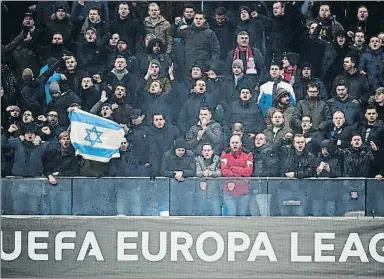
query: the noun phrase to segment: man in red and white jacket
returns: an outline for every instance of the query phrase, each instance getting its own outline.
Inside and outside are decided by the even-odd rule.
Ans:
[[[251,152],[243,151],[241,138],[236,135],[231,137],[230,142],[230,149],[222,152],[221,157],[221,171],[223,177],[251,177],[253,170],[253,156]],[[228,207],[227,216],[243,216],[248,215],[249,208],[250,188],[250,184],[249,180],[243,179],[238,179],[234,180],[226,180],[223,186],[224,197],[223,195],[224,203]]]

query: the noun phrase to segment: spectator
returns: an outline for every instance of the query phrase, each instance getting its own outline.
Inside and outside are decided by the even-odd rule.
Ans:
[[[143,110],[145,111],[147,115],[152,115],[156,112],[161,112],[168,119],[172,120],[173,114],[171,108],[168,104],[169,94],[165,90],[164,85],[160,79],[154,79],[148,82],[149,88],[142,95],[143,99],[142,106]]]
[[[46,23],[45,32],[45,36],[50,37],[52,37],[55,33],[59,33],[62,35],[62,39],[66,46],[67,45],[71,42],[71,41],[73,37],[74,27],[73,23],[70,20],[70,13],[69,15],[67,9],[69,4],[65,5],[56,4],[54,8],[54,12],[51,16],[52,20]]]
[[[364,120],[359,127],[359,134],[361,135],[363,142],[363,144],[368,144],[372,141],[376,144],[379,149],[382,149],[383,145],[384,129],[384,125],[383,121],[379,120],[378,119],[378,115],[376,109],[376,107],[372,105],[368,105],[365,109],[365,118]]]
[[[234,61],[241,60],[243,64],[242,72],[247,75],[255,82],[259,82],[264,80],[264,75],[265,71],[264,64],[264,58],[261,53],[259,49],[252,47],[249,41],[249,37],[248,32],[242,31],[237,34],[237,45],[234,50],[228,51],[227,60],[227,66],[229,70],[232,64],[233,65]]]
[[[282,67],[282,75],[283,79],[291,84],[292,87],[295,82],[295,81],[297,73],[297,69],[300,58],[299,54],[290,52],[283,54]]]
[[[336,84],[336,90],[337,96],[334,101],[330,103],[330,108],[332,113],[335,113],[337,111],[342,111],[345,116],[345,120],[348,125],[352,125],[357,126],[361,122],[362,116],[361,106],[359,102],[352,97],[349,93],[349,89],[346,84],[342,80]]]
[[[203,144],[209,143],[212,146],[213,150],[221,150],[223,141],[223,133],[222,128],[220,124],[215,122],[212,118],[212,112],[210,108],[205,107],[201,107],[199,113],[199,119],[198,123],[192,126],[187,133],[185,137],[188,149],[192,150],[196,156],[200,154],[203,146]]]
[[[134,56],[130,48],[128,48],[128,44],[127,40],[123,38],[119,38],[117,41],[116,47],[114,48],[107,49],[109,52],[108,56],[109,56],[108,60],[110,61],[108,65],[109,66],[113,65],[115,61],[118,56],[122,56],[126,59],[127,65],[127,69],[130,73],[134,73],[135,74],[139,73],[139,63],[138,59]]]
[[[358,68],[362,74],[367,76],[368,81],[371,88],[375,90],[379,87],[384,87],[384,51],[379,47],[381,46],[380,41],[378,37],[375,36],[370,38],[369,48],[364,51],[360,57],[359,66]]]
[[[277,110],[275,110],[272,114],[271,122],[263,132],[267,139],[267,142],[272,144],[276,144],[277,146],[281,145],[281,140],[283,140],[287,134],[293,135],[293,131],[290,129],[285,127],[284,121],[284,117],[283,113]]]
[[[162,159],[161,172],[162,176],[174,178],[179,182],[183,182],[185,178],[195,176],[196,172],[196,164],[193,153],[189,150],[187,150],[187,145],[183,139],[177,139],[173,147],[168,151],[164,155]]]
[[[271,63],[269,72],[270,76],[270,80],[260,86],[260,93],[258,97],[258,102],[259,106],[262,111],[264,116],[266,116],[268,109],[273,105],[272,103],[276,95],[278,88],[282,88],[289,92],[289,96],[290,102],[294,107],[296,103],[296,98],[292,86],[288,82],[284,81],[280,75],[280,71],[279,66],[275,63]]]
[[[146,53],[143,53],[139,56],[138,57],[140,65],[140,74],[144,75],[147,73],[148,67],[151,61],[156,60],[159,62],[160,66],[160,70],[161,75],[165,76],[168,75],[168,70],[172,63],[171,60],[170,56],[166,53],[166,46],[163,41],[157,38],[153,38],[148,44]]]
[[[83,1],[73,2],[71,14],[71,19],[74,24],[81,27],[88,17],[92,18],[92,23],[96,23],[102,19],[105,23],[109,23],[109,12],[108,7],[106,1]],[[96,7],[97,9],[92,10]]]
[[[331,119],[331,112],[327,103],[320,100],[319,93],[320,85],[314,82],[310,82],[307,86],[307,97],[303,100],[299,101],[292,116],[292,121],[291,126],[295,131],[299,131],[301,126],[301,120],[304,115],[310,116],[314,129],[318,130],[322,133],[325,133],[330,123]]]
[[[375,104],[378,115],[378,119],[382,121],[384,121],[384,87],[381,87],[376,89],[374,97],[374,104]]]
[[[329,177],[333,178],[340,177],[342,176],[341,167],[341,160],[337,157],[333,146],[332,145],[330,140],[326,139],[321,142],[320,147],[321,148],[321,152],[316,160],[316,173],[318,177]],[[332,207],[336,206],[333,203]]]
[[[249,136],[249,135],[245,133],[243,124],[241,123],[234,123],[232,126],[231,131],[227,131],[226,136],[225,143],[224,141],[225,147],[225,148],[229,148],[230,138],[235,135],[239,136],[242,142],[242,146],[244,150],[251,151],[253,150],[254,146],[254,139]]]
[[[315,155],[317,155],[320,150],[320,144],[324,138],[323,133],[320,133],[317,129],[313,128],[313,124],[312,119],[311,117],[307,115],[303,115],[301,118],[301,128],[298,132],[304,136],[306,142],[307,150],[311,153]]]
[[[219,60],[220,56],[220,45],[215,33],[210,29],[206,21],[206,17],[204,13],[200,11],[196,11],[194,19],[194,23],[189,29],[186,24],[180,27],[182,32],[180,32],[181,36],[185,39],[185,69],[189,70],[192,66],[197,64],[202,66],[205,69],[209,67],[214,60]]]
[[[266,117],[267,124],[271,124],[271,121],[273,113],[277,110],[284,114],[284,125],[286,128],[290,128],[291,118],[295,109],[292,105],[291,105],[289,96],[290,96],[289,92],[286,90],[282,88],[281,88],[277,90],[275,98],[273,104],[274,106],[268,109],[267,114],[267,119]]]
[[[144,87],[144,91],[148,92],[153,81],[157,80],[161,83],[164,94],[167,95],[171,92],[172,88],[171,81],[175,80],[174,79],[173,71],[173,67],[170,67],[167,72],[169,76],[169,78],[161,73],[161,65],[159,61],[159,60],[154,59],[150,61],[148,69],[143,81],[147,81]]]
[[[353,43],[351,46],[351,53],[355,58],[357,62],[358,62],[360,55],[364,52],[366,48],[365,39],[365,33],[362,31],[358,31],[354,34]]]
[[[345,119],[345,115],[343,111],[337,110],[333,113],[333,117],[332,124],[330,130],[327,134],[327,139],[331,139],[335,142],[337,146],[341,148],[345,148],[349,146],[351,137],[352,137],[352,134],[356,132],[356,127],[354,126],[348,126]]]
[[[145,32],[146,34],[153,33],[156,37],[160,39],[166,44],[167,48],[167,53],[170,54],[172,50],[173,40],[171,33],[172,33],[171,28],[171,24],[160,14],[160,10],[159,5],[153,2],[149,4],[148,9],[148,14],[149,16],[145,18],[144,22]]]
[[[88,16],[86,17],[84,22],[81,28],[80,36],[86,36],[86,33],[89,28],[91,28],[95,30],[95,34],[97,38],[98,43],[107,35],[108,31],[109,18],[102,18],[101,15],[101,8],[96,6],[93,6],[89,8]],[[107,3],[102,3],[105,4]]]
[[[57,111],[52,110],[47,112],[46,116],[42,115],[37,116],[37,120],[42,123],[38,126],[41,126],[40,132],[42,140],[45,141],[58,141],[60,134],[66,130],[66,127],[63,127],[59,125],[59,115]]]
[[[133,109],[133,105],[132,104],[133,100],[125,93],[127,93],[127,89],[124,84],[118,83],[113,87],[114,92],[112,97],[111,100],[111,108],[113,109],[114,113],[114,119],[119,123],[129,123],[129,119],[131,115]]]
[[[82,86],[83,77],[89,74],[85,71],[79,68],[78,65],[76,58],[73,56],[68,56],[64,58],[65,62],[65,69],[62,73],[65,77],[66,84],[68,85],[71,90],[77,94],[79,94],[80,90],[81,90]]]
[[[62,58],[64,56],[73,56],[73,55],[69,50],[65,48],[63,36],[60,32],[56,32],[52,35],[52,39],[49,46],[40,48],[39,53],[40,55],[43,59],[43,64],[44,64],[48,63],[48,59],[53,58],[57,59],[57,60]]]
[[[20,106],[23,111],[28,110],[32,111],[34,114],[38,114],[42,112],[43,99],[41,101],[41,95],[40,80],[34,78],[34,74],[31,69],[27,68],[23,70],[22,76],[23,84],[21,84],[21,95]]]
[[[348,33],[352,36],[358,31],[363,31],[366,35],[370,37],[380,31],[378,27],[375,23],[374,19],[369,20],[369,12],[367,7],[363,5],[357,8],[357,18],[355,18],[351,21],[348,29]]]
[[[293,85],[293,88],[297,102],[298,102],[304,99],[307,95],[307,87],[309,83],[313,82],[319,85],[319,99],[322,101],[327,101],[329,98],[327,90],[323,82],[319,79],[314,77],[312,71],[312,67],[309,63],[305,62],[302,65],[300,73],[301,73],[295,81]]]
[[[79,93],[77,94],[81,99],[82,105],[82,109],[89,112],[95,104],[99,101],[101,92],[99,84],[93,82],[93,80],[91,76],[85,74],[82,79],[81,86],[81,90],[77,92]]]
[[[223,177],[250,177],[253,170],[253,155],[243,150],[240,136],[232,136],[230,140],[230,148],[222,152],[221,157],[221,171]],[[248,215],[250,194],[250,183],[246,180],[237,179],[239,180],[225,180],[223,187],[223,200],[228,209],[227,216],[244,216]]]
[[[68,1],[39,1],[37,2],[36,11],[36,25],[37,25],[39,29],[43,30],[46,26],[47,24],[51,22],[52,18],[56,15],[56,11],[60,8],[57,7],[61,7],[64,9],[65,13],[69,15],[70,9],[68,3]]]
[[[219,190],[216,184],[211,179],[206,181],[201,181],[199,186],[200,187],[196,186],[196,195],[197,203],[196,207],[199,215],[212,216],[219,216],[221,213],[221,202],[219,196]],[[220,161],[220,157],[216,155],[214,150],[212,144],[206,143],[202,144],[201,154],[195,157],[196,163],[196,177],[203,178],[212,178],[221,177]]]

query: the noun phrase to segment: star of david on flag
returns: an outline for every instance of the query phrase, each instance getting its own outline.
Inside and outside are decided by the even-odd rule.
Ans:
[[[76,155],[80,155],[85,159],[102,162],[109,162],[110,159],[120,157],[119,149],[125,133],[123,128],[118,124],[112,121],[89,113],[81,110],[75,110],[69,114],[69,118],[71,121],[71,130],[70,135],[72,144],[76,151]]]

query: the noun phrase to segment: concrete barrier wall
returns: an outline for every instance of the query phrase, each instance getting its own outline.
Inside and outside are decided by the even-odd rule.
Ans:
[[[153,180],[146,178],[92,178],[77,177],[73,178],[58,178],[58,186],[52,186],[43,178],[10,178],[2,179],[2,214],[73,215],[102,215],[106,216],[117,215],[149,216],[168,215],[222,215],[222,213],[241,215],[264,216],[343,216],[350,212],[359,212],[367,215],[384,216],[384,183],[371,179],[358,178],[348,179],[306,179],[302,180],[278,178],[268,179],[249,178],[242,180],[248,182],[251,190],[248,195],[236,199],[223,193],[223,185],[229,181],[237,182],[239,178],[209,179],[189,178],[182,182],[166,178],[157,178]]]

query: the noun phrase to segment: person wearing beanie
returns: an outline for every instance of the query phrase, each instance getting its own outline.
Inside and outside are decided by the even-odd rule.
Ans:
[[[45,29],[45,34],[47,34],[47,38],[51,38],[52,37],[54,33],[58,32],[62,35],[65,47],[66,46],[71,42],[74,30],[74,26],[72,22],[70,20],[70,16],[67,12],[66,8],[62,5],[56,5],[54,10],[54,14],[52,16],[52,20],[47,23]]]
[[[196,172],[196,165],[193,152],[187,149],[187,144],[183,138],[177,138],[172,148],[164,154],[161,165],[161,176],[173,178],[179,182],[183,182],[185,178],[195,176]]]
[[[248,35],[249,45],[252,49],[254,48],[260,51],[261,54],[264,58],[266,54],[266,48],[265,35],[264,28],[265,26],[262,20],[259,20],[252,17],[252,13],[251,9],[247,6],[240,6],[240,19],[237,24],[236,28],[234,32],[234,36],[238,36],[239,32],[246,32]]]
[[[158,80],[162,85],[162,90],[166,95],[170,93],[172,89],[172,84],[170,82],[174,80],[173,71],[173,66],[168,69],[169,79],[167,76],[163,76],[161,73],[161,65],[160,61],[156,59],[152,59],[149,64],[146,75],[145,74],[144,80],[145,84],[144,89],[145,92],[149,92],[150,86],[153,81]]]
[[[277,90],[275,98],[274,97],[273,107],[269,108],[267,112],[266,121],[267,119],[267,124],[270,125],[271,123],[272,116],[275,110],[277,110],[284,114],[284,125],[287,129],[291,128],[291,119],[295,108],[291,105],[289,96],[290,96],[289,92],[285,89],[281,88]]]
[[[56,7],[61,7],[70,18],[70,9],[69,5],[67,1],[38,1],[36,7],[36,25],[43,30],[45,29],[47,25],[52,19],[55,15],[58,8]]]
[[[298,65],[300,57],[299,54],[291,52],[286,52],[288,53],[283,54],[282,67],[283,68],[282,73],[282,77],[288,82],[292,85],[294,84],[296,78],[297,70]]]

